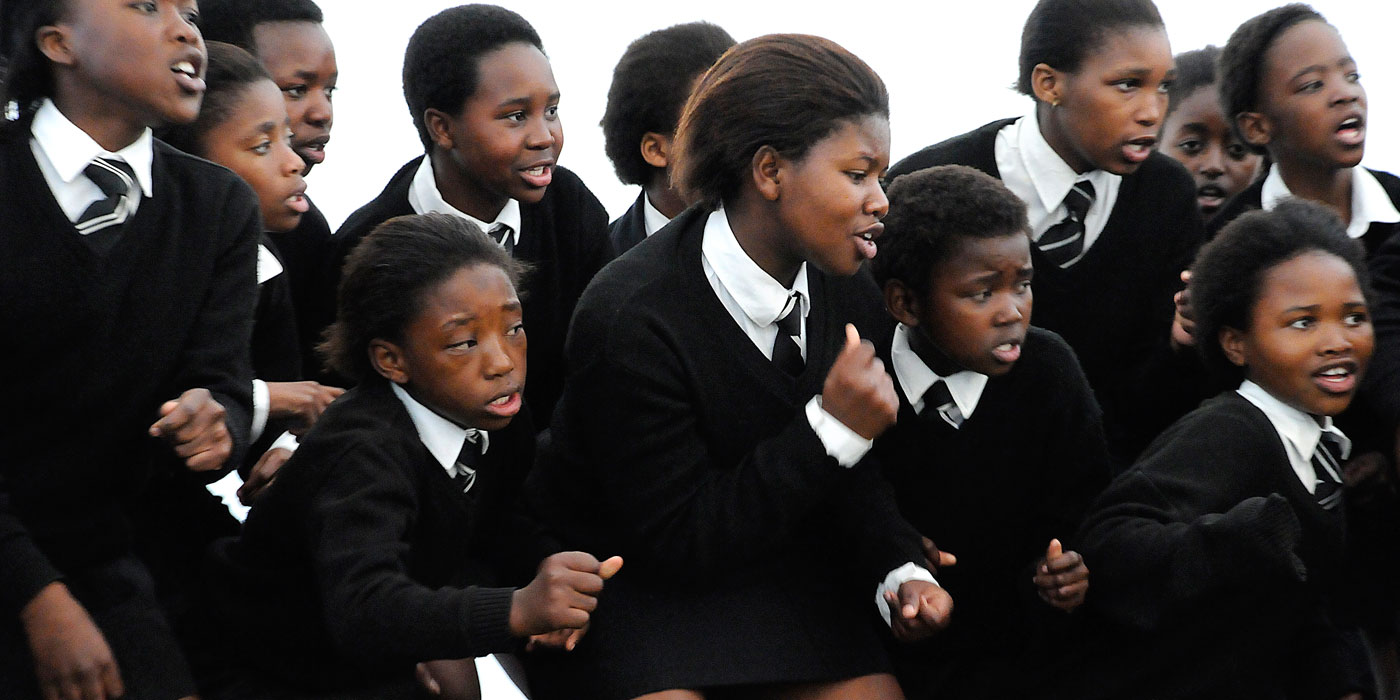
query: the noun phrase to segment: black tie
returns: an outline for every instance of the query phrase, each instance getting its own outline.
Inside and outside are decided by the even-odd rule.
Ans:
[[[75,227],[89,245],[98,253],[104,254],[111,250],[119,239],[122,225],[128,218],[130,211],[129,201],[135,182],[135,173],[129,164],[123,161],[98,157],[85,167],[84,174],[104,193],[104,199],[97,200],[87,207],[75,223]]]
[[[790,294],[784,311],[775,322],[778,331],[774,339],[771,356],[773,363],[792,377],[800,376],[806,366],[801,351],[801,293],[795,291]]]
[[[474,485],[482,451],[480,435],[474,431],[469,432],[457,459],[452,477],[453,482],[458,486],[463,493],[467,493]]]
[[[1319,505],[1326,510],[1335,510],[1342,498],[1341,468],[1342,446],[1338,437],[1331,432],[1323,432],[1314,453],[1312,461],[1316,476],[1314,495]]]
[[[936,416],[953,429],[958,429],[965,419],[953,398],[947,384],[943,379],[939,379],[926,391],[922,398],[924,405],[923,409],[920,413],[920,417],[927,421]]]
[[[502,246],[508,254],[513,254],[514,243],[514,239],[510,234],[512,229],[505,224],[497,224],[492,226],[488,233],[494,239],[497,244]]]
[[[1075,263],[1083,254],[1085,229],[1084,220],[1095,195],[1094,188],[1090,180],[1081,180],[1074,185],[1064,199],[1067,214],[1063,220],[1046,230],[1036,243],[1041,252],[1053,263],[1059,267],[1066,268]]]

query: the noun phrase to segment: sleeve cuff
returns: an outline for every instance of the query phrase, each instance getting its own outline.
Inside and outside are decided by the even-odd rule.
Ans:
[[[294,453],[299,446],[299,441],[297,437],[290,432],[284,432],[269,446],[268,451],[281,448]]]
[[[843,467],[850,468],[860,461],[871,448],[874,442],[859,435],[830,414],[821,406],[821,396],[817,395],[807,402],[805,409],[809,424],[821,442],[827,454],[835,459]]]
[[[515,640],[510,629],[510,614],[515,588],[467,588],[463,603],[466,626],[465,632],[469,646],[476,650],[476,655],[510,651],[514,648]]]
[[[252,379],[252,402],[253,408],[250,427],[250,442],[255,442],[260,438],[266,427],[270,410],[270,395],[266,382],[259,379]]]
[[[889,572],[883,581],[877,588],[875,596],[875,603],[881,617],[888,627],[892,624],[890,611],[884,597],[887,592],[897,592],[902,584],[909,581],[924,581],[938,585],[934,577],[927,569],[912,562],[908,562]]]

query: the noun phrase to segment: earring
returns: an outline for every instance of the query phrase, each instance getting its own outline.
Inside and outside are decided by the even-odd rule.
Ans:
[[[1052,104],[1052,108],[1056,108],[1060,105],[1060,101],[1057,97],[1056,99],[1052,101],[1051,106]]]

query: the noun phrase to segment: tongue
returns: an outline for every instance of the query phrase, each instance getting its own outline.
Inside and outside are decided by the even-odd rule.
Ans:
[[[872,259],[876,256],[877,250],[877,244],[872,240],[868,240],[862,237],[856,237],[858,251],[864,259]]]

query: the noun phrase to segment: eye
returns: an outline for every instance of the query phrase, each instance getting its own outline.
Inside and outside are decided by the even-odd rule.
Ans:
[[[1300,330],[1306,330],[1312,328],[1316,323],[1316,319],[1311,316],[1305,316],[1294,320],[1288,324],[1288,327]]]
[[[199,26],[200,15],[198,11],[194,10],[188,10],[182,14],[182,16],[186,22],[197,27]]]
[[[1160,94],[1169,94],[1170,90],[1175,81],[1167,80],[1159,83],[1157,92]]]
[[[299,100],[305,97],[309,90],[308,86],[304,84],[296,84],[283,87],[282,91],[284,95],[293,100]]]
[[[1016,292],[1023,294],[1031,291],[1032,285],[1032,280],[1024,280],[1016,283]]]
[[[1347,314],[1344,318],[1344,323],[1349,326],[1360,326],[1369,323],[1369,317],[1366,311],[1358,311]]]
[[[1324,86],[1321,80],[1313,80],[1303,83],[1298,87],[1297,92],[1304,94],[1318,92]]]
[[[517,123],[522,123],[527,120],[527,116],[524,111],[515,111],[502,116],[505,119]]]
[[[272,142],[266,139],[261,142],[250,149],[251,151],[260,156],[268,154],[271,150]]]
[[[328,101],[333,101],[334,95],[338,88],[335,86],[329,86],[324,89],[324,93]]]
[[[993,292],[990,288],[986,288],[976,291],[969,295],[969,298],[977,302],[984,302],[989,300],[992,298]]]
[[[846,174],[854,183],[859,184],[864,183],[868,177],[868,173],[865,171],[847,171]]]
[[[474,338],[469,338],[461,341],[449,344],[447,349],[461,349],[468,350],[477,346],[477,340]]]
[[[509,336],[514,336],[523,335],[525,331],[523,323],[516,323],[508,329],[506,334]]]
[[[1111,85],[1121,92],[1126,93],[1132,92],[1141,87],[1141,81],[1136,78],[1125,78],[1111,83]]]
[[[1347,73],[1345,77],[1348,82],[1355,83],[1359,83],[1361,78],[1360,74],[1357,72],[1351,72]]]
[[[129,5],[132,8],[142,12],[153,14],[159,11],[155,2],[137,2]]]
[[[544,113],[547,119],[555,119],[558,115],[558,105],[553,105],[546,108]]]
[[[1228,156],[1234,160],[1242,160],[1246,158],[1251,154],[1248,148],[1238,142],[1234,142],[1227,145],[1225,150]]]
[[[1195,156],[1200,154],[1205,148],[1205,144],[1203,140],[1195,138],[1188,138],[1177,143],[1176,146],[1183,154],[1190,156]]]

